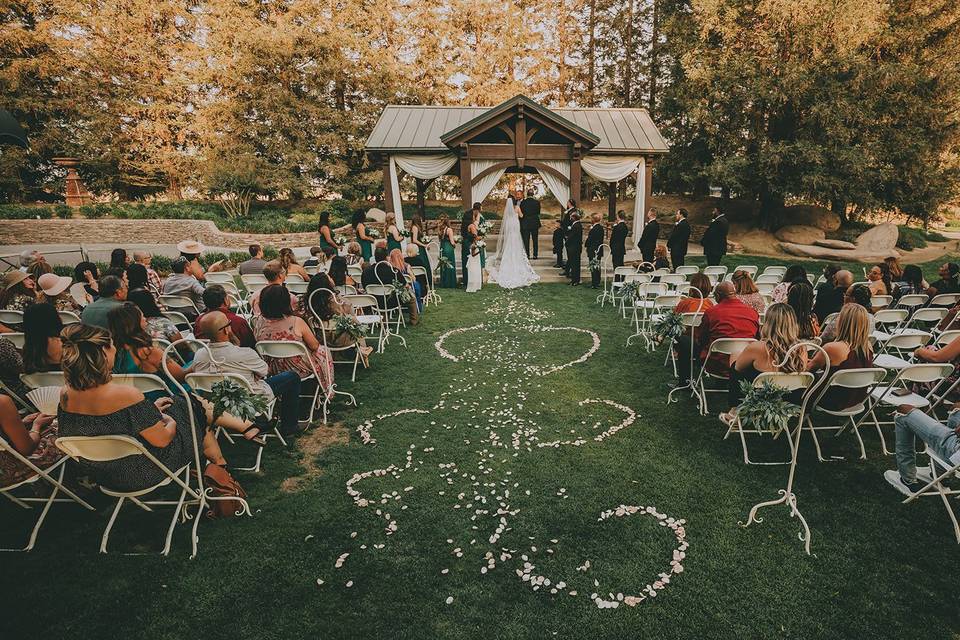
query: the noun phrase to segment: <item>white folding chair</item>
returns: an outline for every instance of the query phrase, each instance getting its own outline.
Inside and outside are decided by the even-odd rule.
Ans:
[[[925,294],[906,294],[897,301],[896,307],[910,309],[927,304],[929,296]]]
[[[188,318],[182,313],[178,311],[173,311],[168,310],[160,312],[179,329],[185,327],[190,328],[192,326]]]
[[[869,413],[867,402],[870,392],[886,377],[886,371],[878,367],[871,368],[849,369],[832,372],[828,381],[822,386],[805,419],[813,440],[818,460],[822,462],[827,461],[823,456],[821,447],[816,431],[830,431],[836,436],[843,432],[848,426],[853,427],[861,448],[862,458],[866,456],[855,417]],[[830,408],[822,406],[823,398],[829,397],[830,390],[841,390],[847,394],[859,391],[864,392],[865,400],[848,407],[841,409]],[[828,416],[843,418],[841,424],[815,425],[811,417],[815,409]]]
[[[353,280],[358,281],[361,279],[363,270],[360,265],[348,265],[347,270],[347,275],[351,277]]]
[[[16,328],[23,324],[23,311],[4,309],[0,311],[0,323],[12,328]]]
[[[157,393],[168,396],[171,395],[171,391],[160,377],[156,374],[142,373],[135,373],[133,374],[116,374],[112,376],[112,382],[132,386],[138,389],[145,395],[151,393]]]
[[[307,305],[313,320],[313,325],[321,336],[322,342],[330,352],[334,365],[340,364],[352,365],[352,372],[351,381],[355,383],[356,371],[362,360],[360,356],[361,345],[359,340],[353,340],[352,344],[339,347],[330,346],[327,339],[327,332],[335,332],[335,322],[331,319],[325,321],[317,314],[313,305],[314,299],[317,295],[326,295],[336,299],[334,292],[324,288],[319,288],[312,293]],[[353,358],[345,360],[338,360],[336,356],[347,352],[353,352]]]
[[[924,332],[935,330],[938,325],[947,315],[949,310],[945,307],[939,307],[931,306],[929,307],[923,307],[915,310],[901,328],[895,330],[895,333]]]
[[[61,323],[65,326],[72,324],[79,324],[81,321],[80,317],[75,313],[71,311],[62,310],[57,312],[59,317],[60,317]]]
[[[625,320],[627,316],[628,301],[632,305],[636,297],[623,294],[623,285],[630,283],[635,283],[639,286],[651,282],[653,278],[652,274],[646,273],[637,273],[636,271],[625,274],[619,288],[615,290],[615,299],[619,301],[621,314]]]
[[[261,274],[246,274],[240,276],[241,280],[246,289],[251,290],[249,285],[266,285],[268,282],[265,276]]]
[[[774,275],[778,276],[781,280],[786,273],[788,267],[781,265],[770,265],[765,267],[761,275]]]
[[[896,308],[892,309],[888,308],[877,311],[873,316],[876,328],[875,331],[876,337],[879,342],[886,342],[896,329],[898,329],[907,320],[910,314],[909,310],[901,308]]]
[[[960,337],[960,329],[953,330],[944,331],[938,334],[935,342],[938,347],[942,347],[947,345],[954,340]]]
[[[164,306],[167,310],[174,311],[179,311],[186,314],[191,314],[195,316],[199,316],[199,311],[197,307],[191,299],[185,296],[173,295],[159,295],[159,303]]]
[[[284,281],[284,284],[297,283],[306,283],[305,279],[298,273],[288,273]]]
[[[18,481],[0,486],[0,493],[17,505],[27,510],[31,509],[31,504],[44,504],[40,514],[34,525],[26,546],[22,549],[0,549],[0,551],[31,551],[35,545],[40,530],[53,503],[76,503],[91,511],[96,511],[93,507],[62,484],[68,457],[64,457],[45,469],[38,468],[28,457],[21,455],[12,445],[0,436],[0,455],[7,455],[12,457],[21,465],[31,470],[31,474]],[[49,484],[50,493],[44,497],[39,496],[35,488],[42,483]],[[17,496],[14,492],[18,489],[27,487],[32,489],[28,495]],[[66,497],[57,497],[61,491]]]
[[[952,523],[956,540],[960,545],[960,527],[956,513],[949,498],[960,495],[960,489],[949,487],[943,484],[944,480],[960,476],[960,457],[955,460],[945,459],[927,445],[924,452],[928,456],[930,463],[931,478],[920,490],[904,499],[902,503],[906,505],[920,497],[936,496],[940,498]]]
[[[728,270],[726,266],[719,265],[717,266],[709,266],[704,268],[703,273],[709,276],[714,276],[718,280],[722,279],[726,275]]]
[[[0,337],[5,338],[11,342],[17,350],[22,351],[24,347],[25,343],[25,334],[21,332],[14,332],[10,333],[6,333],[0,334]]]
[[[345,285],[339,285],[336,287],[337,291],[341,296],[346,295],[354,295],[358,293],[357,288],[351,285]]]
[[[884,309],[888,307],[892,304],[893,300],[893,296],[887,295],[875,295],[871,297],[870,305],[873,309],[878,310]]]
[[[936,307],[940,306],[950,308],[957,304],[960,299],[960,294],[938,294],[931,299],[929,303],[930,306]]]
[[[666,274],[660,277],[660,282],[669,286],[675,288],[680,285],[686,283],[686,277],[682,274]]]
[[[699,273],[699,267],[695,265],[683,265],[675,268],[675,273],[680,275],[689,276],[694,274]]]
[[[210,392],[215,384],[229,380],[243,387],[249,393],[255,393],[248,380],[242,375],[235,373],[210,373],[191,373],[186,376],[186,382],[193,390]],[[249,467],[230,467],[241,471],[259,472],[261,468],[262,457],[265,446],[256,445],[256,456],[254,464]],[[276,437],[286,447],[287,443],[279,430],[278,425],[274,424],[271,430],[259,433],[265,443],[272,437]],[[236,440],[231,433],[222,427],[216,426],[215,437],[222,435],[232,444],[236,444]],[[267,405],[264,415],[268,421],[272,419],[277,400],[275,396]]]
[[[649,327],[649,319],[656,297],[668,294],[668,286],[664,283],[645,282],[639,285],[636,296],[629,307],[632,311],[632,323],[635,328],[635,332],[627,338],[627,347],[631,344],[633,338],[645,337],[645,333]]]
[[[205,277],[207,284],[222,284],[227,283],[234,284],[233,275],[228,272],[206,272]]]
[[[288,281],[284,283],[286,287],[293,295],[302,295],[306,293],[309,285],[307,282],[302,281]]]
[[[353,395],[346,392],[335,391],[335,383],[331,382],[329,390],[323,390],[320,381],[320,377],[306,347],[302,342],[294,341],[259,341],[256,345],[256,349],[265,360],[269,358],[277,359],[302,358],[304,362],[308,364],[312,373],[302,380],[315,380],[316,388],[311,401],[311,406],[308,420],[312,424],[316,408],[322,405],[323,423],[327,424],[328,404],[335,394],[345,395],[351,399],[351,403],[356,407],[356,400]],[[302,394],[301,397],[309,397],[311,396]]]
[[[26,374],[21,374],[20,378],[24,385],[29,389],[36,389],[41,387],[54,386],[62,387],[66,385],[66,380],[62,371],[50,371],[46,372],[37,372]]]
[[[771,284],[775,285],[780,283],[782,279],[781,275],[777,274],[762,274],[756,278],[754,282],[758,286],[762,284]]]
[[[421,266],[416,266],[410,265],[411,276],[415,279],[422,277],[426,279],[427,285],[427,290],[424,295],[423,300],[424,310],[431,303],[438,304],[442,301],[440,297],[436,292],[434,287],[430,286],[431,279],[428,276],[427,269]]]
[[[341,295],[341,300],[350,304],[353,308],[358,322],[368,327],[368,333],[372,334],[375,327],[378,335],[378,352],[382,353],[382,342],[386,328],[385,326],[384,317],[377,312],[378,307],[377,300],[373,295],[352,293],[352,294]]]
[[[744,425],[738,416],[728,426],[724,439],[728,438],[733,431],[738,431],[741,442],[745,464],[768,465],[791,464],[793,451],[791,430],[789,426],[785,429],[790,457],[786,461],[757,462],[751,461],[749,457],[746,435],[767,436],[777,439],[781,434],[762,430],[755,427],[751,428]],[[793,373],[769,372],[762,372],[754,379],[753,387],[761,387],[766,381],[789,392],[803,390],[806,394],[811,388],[815,379],[812,373],[807,372]],[[803,423],[803,415],[799,415],[796,422],[798,431]],[[802,399],[800,405],[803,406]]]
[[[677,292],[655,296],[650,315],[650,322],[648,328],[648,332],[644,335],[646,342],[647,350],[654,351],[658,343],[653,334],[653,325],[674,309],[683,297]]]
[[[612,299],[610,288],[610,281],[612,262],[612,251],[609,244],[603,243],[599,249],[600,257],[600,268],[603,291],[595,297],[595,302],[600,303],[602,308],[607,299]]]
[[[91,437],[79,436],[62,436],[57,439],[56,445],[73,459],[94,462],[109,462],[132,456],[142,456],[160,471],[163,477],[161,481],[139,490],[125,490],[109,487],[101,480],[98,485],[101,493],[118,499],[101,539],[100,552],[107,553],[108,538],[124,501],[129,500],[146,511],[151,512],[154,506],[175,506],[168,528],[162,553],[166,557],[170,549],[173,532],[178,520],[185,522],[188,516],[187,511],[190,506],[198,505],[198,510],[194,517],[200,519],[203,501],[197,488],[191,485],[191,471],[194,466],[193,459],[177,470],[170,469],[145,448],[143,444],[134,438],[122,435],[104,435]],[[147,500],[142,498],[172,483],[180,489],[179,498],[175,501],[163,499]]]
[[[770,296],[776,287],[778,283],[766,282],[759,282],[754,284],[760,294],[766,296]]]
[[[877,354],[874,358],[874,366],[890,370],[901,370],[910,365],[913,352],[918,348],[927,345],[932,337],[930,333],[918,332],[914,333],[895,334],[883,343],[883,352]]]
[[[397,337],[406,349],[406,342],[403,336],[398,333],[402,322],[402,307],[395,289],[391,285],[371,284],[366,287],[366,293],[374,296],[377,303],[377,314],[383,318],[384,331],[381,343],[384,348],[391,337]],[[391,323],[396,323],[396,331],[391,329]]]
[[[709,409],[707,393],[728,393],[729,371],[724,375],[709,371],[709,363],[713,355],[723,355],[725,365],[736,357],[750,344],[757,340],[751,338],[720,338],[715,340],[710,344],[706,358],[703,363],[697,383],[700,394],[700,415],[707,415]],[[725,383],[721,389],[707,389],[706,380],[719,380]]]

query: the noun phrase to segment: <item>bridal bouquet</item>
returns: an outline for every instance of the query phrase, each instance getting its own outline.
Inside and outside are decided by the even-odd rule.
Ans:
[[[341,314],[336,314],[333,318],[333,329],[337,335],[346,334],[355,340],[360,339],[366,333],[365,326],[360,323],[352,316]]]
[[[399,234],[404,238],[410,238],[412,234],[410,233],[412,232],[406,229],[399,229]]]
[[[413,299],[413,294],[407,286],[405,280],[394,280],[392,285],[400,303],[405,305],[410,303]]]
[[[742,425],[751,427],[777,435],[788,427],[789,419],[799,414],[801,408],[785,399],[787,391],[769,381],[764,381],[759,387],[745,380],[740,382],[744,397],[738,409],[737,414]]]
[[[485,250],[487,245],[485,241],[481,239],[479,239],[475,241],[475,245],[478,250]]]
[[[347,237],[341,234],[337,234],[334,238],[334,243],[338,245],[345,245],[349,240]]]
[[[420,238],[420,242],[423,244],[428,245],[435,241],[436,237],[434,236],[426,235],[422,235]]]
[[[462,243],[462,236],[460,235],[455,235],[454,238],[454,244],[458,244]]]
[[[374,240],[378,239],[382,237],[380,231],[373,227],[367,227],[365,230],[366,235],[370,238]]]

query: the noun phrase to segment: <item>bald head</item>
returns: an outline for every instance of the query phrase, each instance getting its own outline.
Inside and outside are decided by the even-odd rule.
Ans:
[[[198,328],[201,335],[206,338],[215,343],[229,341],[225,328],[230,323],[221,311],[212,311],[202,316],[199,321]]]
[[[718,302],[733,297],[735,294],[735,287],[733,283],[729,281],[722,281],[715,287],[714,296]]]
[[[850,286],[853,282],[853,274],[848,270],[841,270],[836,273],[835,278],[836,287],[845,289]]]

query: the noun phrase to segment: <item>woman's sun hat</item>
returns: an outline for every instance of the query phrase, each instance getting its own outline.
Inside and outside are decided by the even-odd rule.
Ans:
[[[14,270],[4,273],[2,279],[2,284],[0,284],[0,289],[6,289],[16,285],[30,277],[26,271]]]
[[[177,244],[177,250],[182,253],[191,255],[200,254],[204,251],[205,247],[201,242],[194,240],[184,240]]]
[[[62,293],[69,288],[72,283],[72,279],[64,276],[59,276],[54,273],[47,273],[39,277],[37,284],[45,295],[49,297],[54,297]]]

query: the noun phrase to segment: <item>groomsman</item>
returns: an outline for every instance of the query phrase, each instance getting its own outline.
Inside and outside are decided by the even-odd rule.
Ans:
[[[656,210],[651,207],[646,214],[646,221],[637,245],[641,252],[643,262],[654,263],[655,251],[660,231],[660,226],[657,220]]]
[[[520,202],[520,208],[522,215],[520,222],[522,240],[527,257],[531,258],[531,251],[530,246],[532,241],[532,247],[533,259],[537,259],[538,255],[538,236],[541,225],[540,217],[541,211],[541,203],[534,197],[536,194],[535,190],[531,189],[527,191],[527,197]]]
[[[706,259],[707,266],[712,266],[719,265],[727,250],[727,237],[729,229],[729,223],[724,214],[719,208],[715,207],[712,212],[712,219],[701,241]]]
[[[605,230],[599,213],[594,213],[591,218],[592,224],[588,233],[585,245],[591,273],[591,287],[595,289],[599,287],[600,281],[600,269],[592,264],[595,258],[602,259],[602,246],[605,236]]]
[[[687,219],[688,213],[683,207],[677,210],[675,225],[668,239],[667,245],[671,255],[671,262],[674,269],[684,265],[685,257],[687,253],[690,234],[690,226]]]
[[[581,256],[583,248],[583,229],[579,214],[575,212],[571,214],[571,225],[566,237],[567,260],[566,264],[568,276],[571,278],[571,285],[576,286],[580,284],[581,275],[580,271],[581,267]]]
[[[629,230],[625,221],[625,211],[619,210],[616,215],[616,222],[613,226],[611,231],[610,242],[612,258],[612,263],[614,268],[623,266],[626,250],[625,246],[627,237]]]

